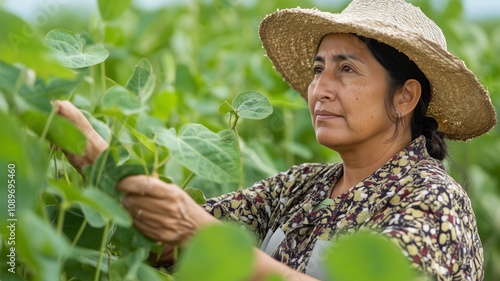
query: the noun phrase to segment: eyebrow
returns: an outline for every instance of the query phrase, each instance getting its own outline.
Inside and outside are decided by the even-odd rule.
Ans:
[[[348,60],[354,60],[363,63],[361,59],[358,58],[358,57],[351,54],[335,54],[337,55],[332,55],[332,61],[337,62]],[[313,62],[319,62],[324,63],[325,61],[324,57],[320,55],[316,55],[313,60]]]

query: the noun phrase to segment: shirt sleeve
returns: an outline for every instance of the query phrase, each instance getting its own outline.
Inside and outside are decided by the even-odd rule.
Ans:
[[[207,200],[203,207],[216,218],[224,220],[231,220],[246,226],[257,235],[259,239],[263,239],[274,222],[282,216],[284,212],[294,206],[296,198],[299,198],[301,194],[307,191],[307,187],[305,185],[310,177],[318,171],[322,169],[303,164],[298,166],[294,166],[289,170],[263,180],[246,189],[242,189]]]
[[[440,281],[449,280],[483,280],[483,256],[482,247],[477,230],[475,218],[470,201],[465,192],[457,183],[449,182],[445,184],[430,184],[402,198],[400,202],[390,202],[400,207],[395,214],[384,218],[382,233],[386,235],[403,249],[403,254],[412,262],[413,266],[430,274]]]

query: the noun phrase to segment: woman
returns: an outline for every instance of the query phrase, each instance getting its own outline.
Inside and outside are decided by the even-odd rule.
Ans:
[[[446,172],[441,162],[447,154],[445,139],[465,140],[484,134],[496,124],[496,116],[487,91],[461,61],[446,51],[445,39],[440,29],[417,8],[401,0],[355,0],[340,14],[332,14],[310,9],[288,9],[275,12],[264,19],[259,31],[267,55],[284,79],[307,100],[318,143],[340,153],[343,163],[327,164],[303,164],[257,183],[251,187],[208,200],[204,206],[199,206],[178,187],[147,176],[133,176],[123,179],[117,187],[126,194],[122,203],[134,219],[134,225],[147,236],[170,245],[182,244],[200,228],[224,218],[231,218],[249,226],[262,240],[261,250],[256,250],[256,267],[254,280],[261,280],[270,273],[277,272],[289,280],[315,280],[324,278],[320,259],[322,246],[344,234],[352,233],[362,229],[376,232],[397,244],[415,267],[434,276],[439,280],[481,280],[483,276],[483,253],[471,204],[464,190]],[[58,102],[58,113],[75,122],[88,137],[87,158],[70,157],[77,167],[92,163],[97,155],[107,147],[76,108],[67,102]]]

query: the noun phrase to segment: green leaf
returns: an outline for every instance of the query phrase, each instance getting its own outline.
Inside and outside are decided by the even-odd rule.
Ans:
[[[325,261],[325,268],[330,280],[344,281],[361,280],[386,281],[414,280],[414,273],[410,267],[409,261],[403,256],[401,249],[387,238],[376,234],[361,232],[355,234],[341,239],[331,249],[327,254]]]
[[[0,89],[12,94],[16,91],[19,86],[17,86],[23,84],[24,81],[18,81],[22,79],[21,76],[21,69],[12,65],[6,63],[0,60]]]
[[[81,210],[75,207],[65,212],[64,218],[63,229],[64,234],[71,240],[73,241],[85,220],[85,217]],[[103,234],[104,229],[102,227],[98,228],[92,227],[91,225],[87,224],[76,245],[83,247],[88,249],[99,250],[101,241]]]
[[[76,280],[94,280],[95,270],[97,266],[99,260],[100,252],[97,250],[79,247],[76,247],[72,250],[71,255],[65,264],[65,273],[69,276],[76,277]],[[108,264],[112,262],[109,261],[109,255],[106,254],[102,256],[101,271],[105,273],[108,272]],[[100,244],[102,236],[97,236],[99,237],[95,237],[98,245]],[[111,258],[115,258],[112,255]]]
[[[52,110],[52,105],[50,104],[50,100],[55,99],[67,99],[75,88],[82,80],[84,76],[84,72],[80,72],[73,80],[68,80],[55,77],[50,79],[47,83],[44,80],[37,77],[35,84],[32,88],[27,84],[22,84],[19,94],[25,101],[36,108],[48,113]]]
[[[234,280],[249,280],[254,270],[254,263],[253,240],[252,236],[240,227],[231,225],[219,224],[215,225],[211,225],[201,229],[189,242],[185,249],[181,254],[178,264],[178,273],[175,280],[182,281],[202,280],[207,281]]]
[[[156,269],[143,263],[141,263],[138,270],[137,274],[138,280],[163,281],[175,281],[175,279],[171,276]]]
[[[38,28],[24,21],[20,18],[7,12],[0,10],[0,43],[0,59],[11,64],[20,63],[35,71],[40,76],[46,78],[53,76],[67,78],[71,78],[75,75],[72,71],[60,65],[50,50],[43,43],[38,34]]]
[[[136,130],[136,129],[131,126],[127,124],[124,124],[124,125],[134,136],[139,142],[151,151],[154,152],[156,151],[155,143],[149,138],[143,134],[142,134]]]
[[[98,3],[99,11],[103,20],[108,21],[112,20],[120,16],[130,5],[132,1],[133,0],[98,0]]]
[[[152,66],[146,58],[142,58],[139,62],[135,67],[132,75],[126,84],[126,88],[132,92],[138,95],[142,104],[146,104],[149,99],[153,93],[155,87],[156,79],[154,75]]]
[[[91,114],[87,111],[83,110],[81,110],[84,115],[89,121],[98,134],[106,140],[106,142],[110,143],[111,141],[112,135],[111,128],[104,122],[96,118]]]
[[[71,68],[82,68],[98,64],[106,60],[110,53],[103,47],[99,45],[86,45],[85,39],[80,34],[61,30],[52,30],[45,36],[45,43],[54,50],[62,65]]]
[[[185,192],[190,195],[191,198],[198,204],[204,204],[206,200],[206,198],[202,191],[203,190],[201,190],[197,188],[188,187],[184,189]]]
[[[233,130],[223,130],[216,134],[200,124],[187,124],[182,127],[177,137],[174,129],[167,130],[158,128],[156,130],[156,142],[160,145],[167,147],[170,151],[171,155],[174,159],[199,176],[218,183],[237,182],[241,182],[242,176],[241,159],[239,149],[237,136]]]
[[[48,82],[40,77],[37,77],[34,71],[21,65],[11,65],[0,60],[0,90],[3,90],[10,102],[20,107],[20,100],[12,98],[16,95],[21,96],[23,101],[45,112],[50,112],[52,108],[50,101],[52,99],[62,99],[67,98],[72,91],[82,80],[85,73],[81,72],[77,76],[70,80],[57,77],[51,77]]]
[[[66,119],[57,115],[54,115],[50,123],[47,133],[46,138],[54,145],[73,154],[82,155],[86,145],[86,139],[82,132],[74,126],[75,125]],[[49,119],[49,114],[32,110],[23,113],[20,117],[27,126],[39,135],[42,135],[43,132]]]
[[[114,222],[119,225],[127,227],[131,225],[131,219],[127,212],[125,211],[117,201],[104,192],[96,188],[89,187],[84,189],[80,189],[65,182],[50,180],[50,189],[63,197],[63,202],[74,205],[78,204],[89,221],[89,224],[95,227],[102,227],[106,221]]]
[[[112,198],[107,194],[100,190],[95,188],[86,188],[83,194],[87,200],[84,204],[91,208],[97,212],[107,221],[111,221],[115,223],[120,226],[129,227],[133,224],[130,216],[122,207],[117,201],[117,200]]]
[[[35,271],[33,275],[33,280],[59,280],[61,272],[61,266],[60,259],[66,257],[70,252],[69,244],[65,237],[61,236],[47,221],[43,220],[30,210],[22,213],[17,223],[16,234],[16,249],[19,256]]]
[[[139,100],[137,96],[132,93],[127,89],[121,86],[114,86],[109,88],[103,97],[101,102],[102,102],[103,111],[109,114],[120,116],[123,115],[130,115],[139,113],[141,109],[141,105]]]
[[[3,201],[0,205],[0,236],[4,237],[9,237],[9,232],[6,226],[10,223],[6,220],[12,218],[11,213],[15,217],[20,213],[26,210],[31,210],[35,208],[40,200],[40,195],[44,190],[46,186],[46,176],[49,162],[48,149],[47,145],[32,134],[27,132],[21,122],[13,116],[0,111],[0,119],[3,123],[0,132],[1,145],[0,146],[0,166],[3,170],[0,174],[0,179],[4,184],[0,191],[0,197]],[[8,198],[9,192],[8,184],[9,175],[14,175],[15,194],[16,198],[15,212],[8,212]]]
[[[233,99],[232,104],[232,108],[234,108],[238,116],[242,118],[251,119],[263,119],[273,113],[273,109],[268,99],[260,93],[252,91],[247,91],[241,93]]]
[[[139,248],[151,248],[156,245],[156,241],[151,240],[135,228],[131,227],[132,228],[127,228],[118,226],[110,242],[117,246],[117,247],[123,254],[127,254]]]
[[[225,114],[229,113],[233,111],[235,111],[231,105],[232,104],[230,104],[226,101],[222,104],[221,104],[218,110],[219,113],[221,114]]]

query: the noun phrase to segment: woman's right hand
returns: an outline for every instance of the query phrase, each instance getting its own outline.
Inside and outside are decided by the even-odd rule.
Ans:
[[[83,155],[76,155],[63,150],[70,163],[81,173],[84,166],[93,164],[101,152],[107,149],[109,145],[93,128],[82,112],[69,101],[65,100],[56,100],[52,102],[56,113],[70,121],[83,133],[86,138],[86,145]]]

